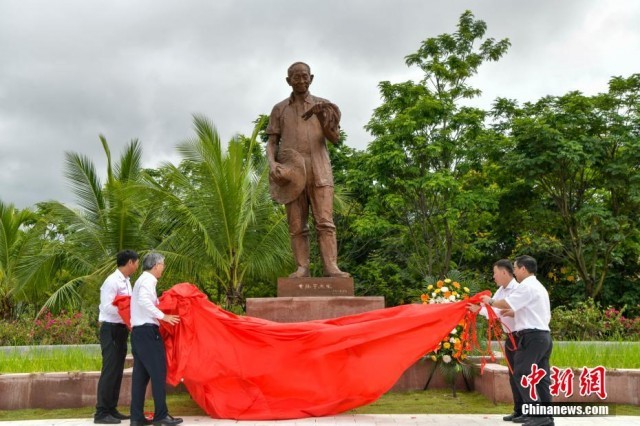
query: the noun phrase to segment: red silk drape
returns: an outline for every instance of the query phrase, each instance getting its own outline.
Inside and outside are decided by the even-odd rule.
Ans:
[[[465,301],[448,304],[411,304],[331,319],[294,323],[278,323],[256,318],[235,315],[216,306],[192,284],[181,283],[162,294],[159,307],[164,313],[180,315],[181,323],[174,327],[161,322],[161,330],[167,351],[168,383],[175,385],[182,381],[195,401],[212,417],[245,420],[287,419],[331,415],[373,402],[392,387],[406,369],[436,346],[457,324],[470,315],[466,307],[468,302],[479,302],[480,293]],[[113,302],[119,306],[123,318],[128,319],[128,299]]]

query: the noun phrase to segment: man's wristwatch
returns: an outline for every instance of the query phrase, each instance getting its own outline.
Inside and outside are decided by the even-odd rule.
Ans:
[[[488,304],[491,306],[493,306],[494,302],[494,299],[492,298],[490,298]]]

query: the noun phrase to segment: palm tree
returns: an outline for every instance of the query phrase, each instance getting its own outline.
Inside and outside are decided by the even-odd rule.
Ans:
[[[172,189],[168,190],[150,179],[149,189],[157,204],[162,203],[166,237],[158,247],[167,257],[168,269],[179,276],[193,280],[211,297],[221,288],[227,307],[244,305],[244,287],[258,281],[271,280],[291,267],[291,255],[286,220],[282,208],[274,204],[268,193],[268,168],[253,155],[260,122],[251,138],[236,137],[228,143],[227,154],[223,153],[221,141],[212,123],[202,116],[194,116],[195,137],[177,147],[183,158],[181,167],[165,164],[163,172],[170,180]]]
[[[22,299],[23,291],[27,284],[35,278],[34,274],[28,275],[23,273],[26,259],[35,252],[37,252],[41,241],[34,227],[37,220],[37,215],[29,209],[20,210],[11,204],[6,204],[0,201],[0,318],[9,318],[14,316],[17,302]]]
[[[41,204],[42,208],[48,211],[51,222],[59,234],[60,244],[45,254],[33,259],[33,267],[38,268],[46,259],[57,258],[62,259],[62,267],[70,278],[59,285],[44,304],[43,309],[64,307],[77,308],[83,300],[81,289],[93,290],[94,298],[97,293],[96,289],[113,269],[115,254],[124,249],[144,250],[152,247],[158,243],[146,229],[150,228],[152,219],[143,197],[139,197],[142,149],[138,140],[132,140],[126,147],[118,163],[112,166],[110,149],[105,138],[100,134],[100,139],[107,158],[107,178],[104,186],[96,173],[95,166],[88,157],[75,153],[66,153],[66,176],[76,197],[77,207],[68,206],[56,201]]]

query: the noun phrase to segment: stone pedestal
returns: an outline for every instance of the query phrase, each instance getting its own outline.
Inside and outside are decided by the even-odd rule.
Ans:
[[[304,278],[278,278],[277,298],[247,298],[246,303],[246,315],[278,322],[298,322],[334,318],[384,308],[384,297],[354,297],[354,278],[314,277]]]
[[[247,298],[246,303],[246,315],[278,322],[298,322],[339,317],[384,308],[384,297],[380,296],[369,297],[337,296],[312,296],[308,297],[288,297],[266,298]]]
[[[277,297],[304,297],[327,296],[354,296],[354,285],[353,278],[310,277],[304,278],[278,278],[277,287]]]

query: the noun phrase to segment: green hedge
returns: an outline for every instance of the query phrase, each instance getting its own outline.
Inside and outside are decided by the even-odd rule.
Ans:
[[[591,299],[584,302],[578,302],[574,308],[556,307],[552,312],[552,317],[550,327],[555,340],[574,340],[584,341],[588,340],[599,341],[640,341],[640,317],[628,318],[624,317],[624,309],[618,310],[612,307],[603,308]]]
[[[50,311],[36,319],[23,317],[16,320],[6,321],[0,321],[0,346],[45,345],[72,344],[90,344],[99,343],[97,318],[82,312],[64,312],[54,315]]]
[[[579,302],[574,308],[558,307],[553,310],[551,324],[552,333],[555,340],[574,340],[583,341],[587,340],[604,341],[640,341],[640,317],[631,319],[624,316],[624,311],[609,307],[604,309],[591,299],[584,302]],[[90,344],[99,343],[97,318],[84,312],[52,314],[48,312],[37,319],[23,317],[17,320],[8,321],[0,320],[0,346],[43,345],[72,344]]]

